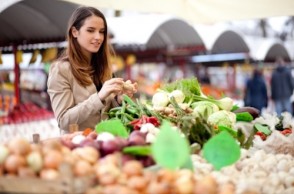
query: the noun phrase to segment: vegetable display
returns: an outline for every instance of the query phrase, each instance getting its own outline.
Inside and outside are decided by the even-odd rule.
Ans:
[[[151,194],[155,193],[196,194],[206,193],[217,194],[225,194],[274,193],[293,193],[294,177],[294,135],[292,131],[294,124],[292,117],[289,113],[283,113],[281,117],[266,114],[262,115],[255,109],[251,107],[239,107],[235,105],[233,99],[226,97],[215,99],[204,95],[196,78],[190,78],[176,81],[162,86],[150,99],[144,103],[124,95],[121,106],[113,108],[108,111],[109,118],[96,124],[95,129],[89,128],[83,131],[77,131],[63,135],[59,138],[33,144],[23,139],[16,138],[6,144],[0,145],[0,192],[1,190],[1,177],[13,177],[34,178],[42,180],[58,180],[61,176],[59,168],[65,163],[69,165],[75,177],[91,177],[92,185],[85,194],[100,193],[142,193]],[[124,88],[134,87],[125,82]],[[267,184],[268,188],[264,188],[263,184]]]

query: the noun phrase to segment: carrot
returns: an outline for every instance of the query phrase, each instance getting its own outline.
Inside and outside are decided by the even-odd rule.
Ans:
[[[86,136],[92,132],[94,130],[90,128],[86,128],[83,132],[82,134],[85,136]]]

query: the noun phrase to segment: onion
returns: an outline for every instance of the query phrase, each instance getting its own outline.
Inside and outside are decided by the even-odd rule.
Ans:
[[[9,155],[9,151],[7,147],[3,145],[0,145],[0,165],[4,163],[5,160],[8,156]]]
[[[74,166],[74,174],[77,176],[83,176],[91,174],[92,170],[93,171],[92,167],[89,162],[83,160],[79,160],[79,162],[78,160]]]
[[[35,172],[39,172],[42,169],[43,165],[43,161],[41,153],[37,151],[33,151],[35,152],[32,152],[28,155],[26,159],[27,159],[28,166]]]
[[[25,166],[26,162],[24,157],[19,155],[14,154],[10,154],[12,155],[9,155],[5,161],[4,166],[5,169],[8,173],[12,174],[16,174],[19,168],[23,166]]]
[[[18,170],[18,176],[22,178],[35,177],[36,177],[36,173],[30,168],[26,167],[20,167]]]
[[[59,172],[57,170],[53,169],[43,169],[42,171],[41,169],[40,176],[41,178],[47,180],[54,180],[58,178],[59,176]]]
[[[50,150],[49,152],[45,154],[44,159],[44,167],[47,168],[58,169],[59,167],[59,166],[63,160],[63,156],[62,156],[61,152],[54,150]]]
[[[99,158],[99,154],[97,150],[96,149],[92,147],[87,146],[82,148],[77,148],[73,150],[73,154],[76,155],[81,159],[86,161],[92,164],[95,164],[93,163],[97,162],[98,158]]]
[[[9,149],[11,153],[16,154],[23,155],[23,156],[29,153],[31,149],[30,143],[25,139],[21,138],[15,138],[17,139],[12,139],[8,144],[8,149]]]
[[[3,166],[4,165],[0,165],[0,177],[3,176],[3,172],[4,174],[3,170],[4,172]]]
[[[62,147],[62,143],[61,143],[60,139],[55,139],[56,138],[52,139],[48,139],[42,142],[43,146],[42,144],[43,152],[46,153],[47,151],[54,150],[60,151]]]

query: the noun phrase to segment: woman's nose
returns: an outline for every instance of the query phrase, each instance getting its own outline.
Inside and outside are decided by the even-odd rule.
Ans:
[[[95,39],[100,39],[101,36],[99,32],[96,32],[95,35]]]

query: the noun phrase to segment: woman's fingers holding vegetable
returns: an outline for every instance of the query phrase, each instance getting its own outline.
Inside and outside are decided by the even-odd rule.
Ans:
[[[98,94],[98,95],[101,100],[105,100],[107,96],[111,95],[112,93],[117,94],[121,93],[123,88],[123,83],[124,83],[122,79],[120,78],[112,78],[104,83],[101,89]]]
[[[123,87],[123,91],[125,94],[130,93],[136,93],[137,91],[137,89],[138,87],[136,82],[133,83],[129,80],[128,80],[124,82]]]
[[[123,87],[124,82],[122,78],[113,78],[111,79],[106,81],[104,84],[113,85],[118,85],[122,87]]]

